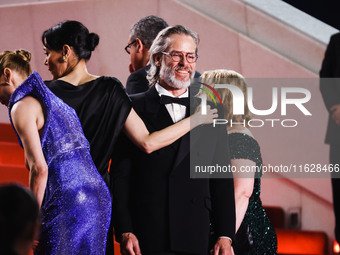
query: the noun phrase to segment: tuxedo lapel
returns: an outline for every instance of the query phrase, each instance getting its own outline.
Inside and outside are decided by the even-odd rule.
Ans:
[[[148,90],[145,94],[145,107],[147,114],[147,118],[152,127],[156,130],[160,130],[165,128],[166,127],[171,125],[174,124],[171,117],[168,112],[165,106],[166,105],[160,104],[160,99],[159,95],[154,86]]]
[[[190,104],[189,115],[193,115],[195,112],[197,108],[200,104],[201,103],[201,99],[197,97],[191,96],[190,100]],[[191,145],[190,147],[194,145],[198,142],[199,138],[199,134],[198,134],[200,127],[198,127],[190,131],[190,139]]]
[[[184,160],[189,153],[190,151],[190,135],[188,132],[187,134],[183,136],[180,140],[180,143],[178,147],[178,151],[174,162],[174,169]]]
[[[147,118],[152,127],[156,130],[160,130],[174,124],[174,123],[164,104],[160,104],[160,98],[158,93],[154,86],[148,90],[145,94],[145,109],[148,114]],[[186,133],[186,135],[179,139],[179,144],[174,143],[169,146],[178,151],[174,162],[174,168],[186,157],[189,152],[190,139],[190,135]],[[187,117],[189,114],[189,108],[187,111]]]
[[[189,132],[181,138],[180,144],[178,150],[178,151],[174,164],[174,169],[187,157],[190,152],[190,139],[191,137],[190,132]],[[196,109],[196,108],[199,103],[195,98],[190,98],[190,107],[187,107],[186,112],[186,117],[189,117],[190,115],[194,113],[195,112],[190,109]],[[189,96],[190,94],[190,89],[189,87]]]
[[[204,127],[198,127],[188,133],[181,139],[181,143],[180,143],[177,156],[175,162],[174,166],[176,167],[190,152],[192,146],[198,146],[199,144],[200,138],[200,134],[202,134],[202,128]],[[200,105],[201,101],[201,99],[197,97],[193,96],[190,96],[190,108],[187,108],[187,112],[186,115],[187,117],[194,114],[196,110],[196,108]],[[189,87],[189,94],[191,92]]]

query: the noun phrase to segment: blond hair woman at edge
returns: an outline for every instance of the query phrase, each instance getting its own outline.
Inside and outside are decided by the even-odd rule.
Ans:
[[[275,231],[270,222],[263,208],[260,197],[261,187],[261,179],[262,171],[260,171],[252,175],[242,176],[234,174],[236,217],[236,237],[233,246],[236,255],[252,254],[253,255],[272,255],[277,253],[277,241]],[[201,77],[203,82],[213,87],[217,84],[228,84],[233,85],[242,90],[244,97],[244,115],[233,115],[233,96],[229,89],[220,88],[216,90],[220,97],[224,108],[224,118],[229,121],[226,126],[228,130],[231,160],[232,165],[238,169],[242,166],[256,167],[262,169],[262,159],[259,145],[250,131],[247,123],[252,117],[247,104],[247,85],[244,77],[235,71],[222,69],[203,72]],[[240,124],[230,124],[232,123],[242,123]]]

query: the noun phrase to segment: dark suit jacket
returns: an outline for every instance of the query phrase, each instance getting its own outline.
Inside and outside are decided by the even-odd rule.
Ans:
[[[172,144],[150,154],[143,153],[124,138],[118,143],[115,159],[112,164],[113,206],[113,219],[116,236],[119,241],[122,233],[131,232],[137,236],[143,253],[166,251],[183,252],[197,254],[208,254],[208,247],[210,235],[210,222],[212,222],[216,236],[225,236],[234,237],[235,227],[235,213],[233,179],[190,179],[190,136],[189,133]],[[162,129],[172,124],[172,120],[164,105],[159,104],[160,99],[156,90],[153,86],[147,92],[132,96],[132,100],[134,108],[146,125],[150,132]],[[224,164],[230,164],[229,148],[225,126],[223,126],[223,134],[218,139],[224,144],[224,150],[218,150],[225,160]],[[211,163],[213,160],[213,148],[205,143]]]
[[[148,83],[149,85],[149,83],[146,77],[147,77],[147,71],[149,70],[150,66],[151,65],[148,65],[130,74],[127,80],[126,85],[126,90],[129,95],[140,93],[147,91],[149,88]]]
[[[149,83],[146,77],[147,77],[147,71],[149,70],[150,66],[151,65],[148,65],[144,67],[140,69],[139,69],[131,74],[129,76],[126,83],[126,90],[129,95],[140,93],[147,91],[149,88]],[[194,78],[198,78],[202,75],[199,72],[195,71],[195,75]]]
[[[330,114],[329,116],[328,125],[326,136],[326,143],[331,144],[340,144],[340,128],[331,117],[331,113],[330,108],[335,105],[340,103],[340,32],[331,37],[329,44],[327,48],[320,72],[320,78],[339,78],[337,79],[321,79],[320,84],[320,89],[326,106]]]

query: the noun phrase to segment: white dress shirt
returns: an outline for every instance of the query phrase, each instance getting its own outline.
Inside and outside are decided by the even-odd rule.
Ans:
[[[185,118],[186,114],[186,106],[179,104],[175,103],[171,103],[165,105],[174,123],[175,123]],[[164,95],[171,97],[174,97],[174,95],[172,94],[160,85],[157,82],[155,85],[155,89],[156,89],[159,95],[159,96]],[[184,98],[189,96],[188,90],[187,88],[186,92],[179,96],[177,97],[180,98]]]

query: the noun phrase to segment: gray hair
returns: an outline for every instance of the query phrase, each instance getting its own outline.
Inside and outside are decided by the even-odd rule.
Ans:
[[[133,41],[138,38],[141,40],[148,49],[150,48],[153,41],[156,37],[159,32],[165,28],[169,26],[168,25],[163,19],[153,15],[151,15],[141,19],[132,26],[130,30],[130,40]]]
[[[172,35],[177,34],[190,36],[194,40],[196,48],[195,52],[197,55],[198,48],[199,38],[197,34],[186,27],[181,25],[174,26],[168,27],[159,32],[156,38],[152,44],[150,48],[150,68],[147,73],[147,78],[149,82],[149,87],[153,86],[158,82],[159,78],[160,70],[160,66],[157,65],[155,61],[155,57],[168,49],[171,42],[169,37]]]

